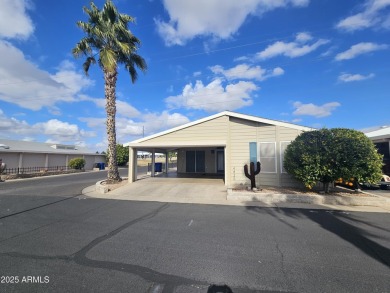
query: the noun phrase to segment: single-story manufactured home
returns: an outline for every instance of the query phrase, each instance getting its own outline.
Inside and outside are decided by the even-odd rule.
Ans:
[[[290,186],[298,184],[283,168],[283,154],[288,144],[302,132],[314,129],[298,125],[227,111],[201,119],[125,144],[125,146],[129,146],[129,182],[134,182],[137,178],[137,151],[167,153],[173,151],[177,151],[177,174],[203,175],[220,174],[224,179],[225,185],[233,188],[238,185],[249,184],[249,180],[244,173],[244,165],[253,162],[261,161],[261,172],[256,177],[256,181],[262,185],[275,186]],[[154,164],[152,155],[152,177],[154,173]]]
[[[68,167],[69,160],[76,158],[84,158],[86,162],[85,169],[93,169],[95,163],[105,162],[105,155],[94,153],[85,148],[73,145],[69,145],[50,143],[44,143],[28,141],[23,141],[0,139],[0,158],[6,165],[6,169],[39,168],[43,168],[41,169],[56,167]]]

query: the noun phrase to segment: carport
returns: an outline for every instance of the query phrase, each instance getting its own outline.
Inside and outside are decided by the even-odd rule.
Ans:
[[[144,152],[148,152],[152,154],[151,177],[156,177],[155,164],[155,153],[161,153],[165,154],[165,177],[171,178],[176,177],[180,178],[187,177],[195,179],[196,178],[203,178],[215,176],[224,179],[226,166],[225,154],[226,142],[222,141],[214,141],[212,142],[184,142],[173,144],[175,143],[129,143],[124,146],[129,146],[129,183],[137,181],[137,154],[139,151]],[[178,155],[177,160],[177,169],[175,173],[176,174],[168,173],[169,160],[168,153],[176,151]]]

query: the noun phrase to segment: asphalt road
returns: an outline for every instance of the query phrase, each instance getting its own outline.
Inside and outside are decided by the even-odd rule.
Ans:
[[[377,195],[382,196],[386,196],[384,197],[390,198],[390,189],[384,189],[386,190],[380,189],[376,189],[374,190],[365,190],[363,191],[367,192]]]
[[[95,184],[97,181],[105,179],[107,176],[107,171],[100,171],[98,172],[89,172],[56,176],[50,176],[25,179],[11,180],[4,182],[0,182],[0,218],[21,212],[26,210],[35,208],[71,198],[80,195],[83,189],[88,186]],[[119,168],[120,176],[127,177],[127,168]]]
[[[1,183],[0,202],[0,292],[206,292],[209,285],[214,284],[221,285],[226,284],[235,292],[388,292],[390,287],[390,214],[372,213],[340,212],[321,210],[287,209],[139,202],[87,198],[78,195],[83,188],[91,184],[105,174],[91,173],[96,175],[70,175],[61,177],[60,183],[51,178]]]

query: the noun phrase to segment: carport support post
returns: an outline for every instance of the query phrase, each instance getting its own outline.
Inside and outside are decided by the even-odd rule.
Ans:
[[[168,174],[169,164],[169,154],[168,150],[165,154],[165,173]]]
[[[152,153],[152,160],[151,173],[151,177],[155,177],[155,151],[153,148]]]
[[[137,149],[133,149],[132,147],[129,147],[129,154],[128,179],[128,183],[131,183],[136,181],[137,175]]]

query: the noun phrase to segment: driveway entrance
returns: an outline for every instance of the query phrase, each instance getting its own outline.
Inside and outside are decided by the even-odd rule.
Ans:
[[[119,199],[166,202],[195,203],[210,203],[224,201],[226,200],[227,193],[227,189],[222,178],[209,178],[192,178],[186,177],[182,178],[178,177],[158,177],[147,177],[114,190],[110,192],[110,198],[113,197]]]

